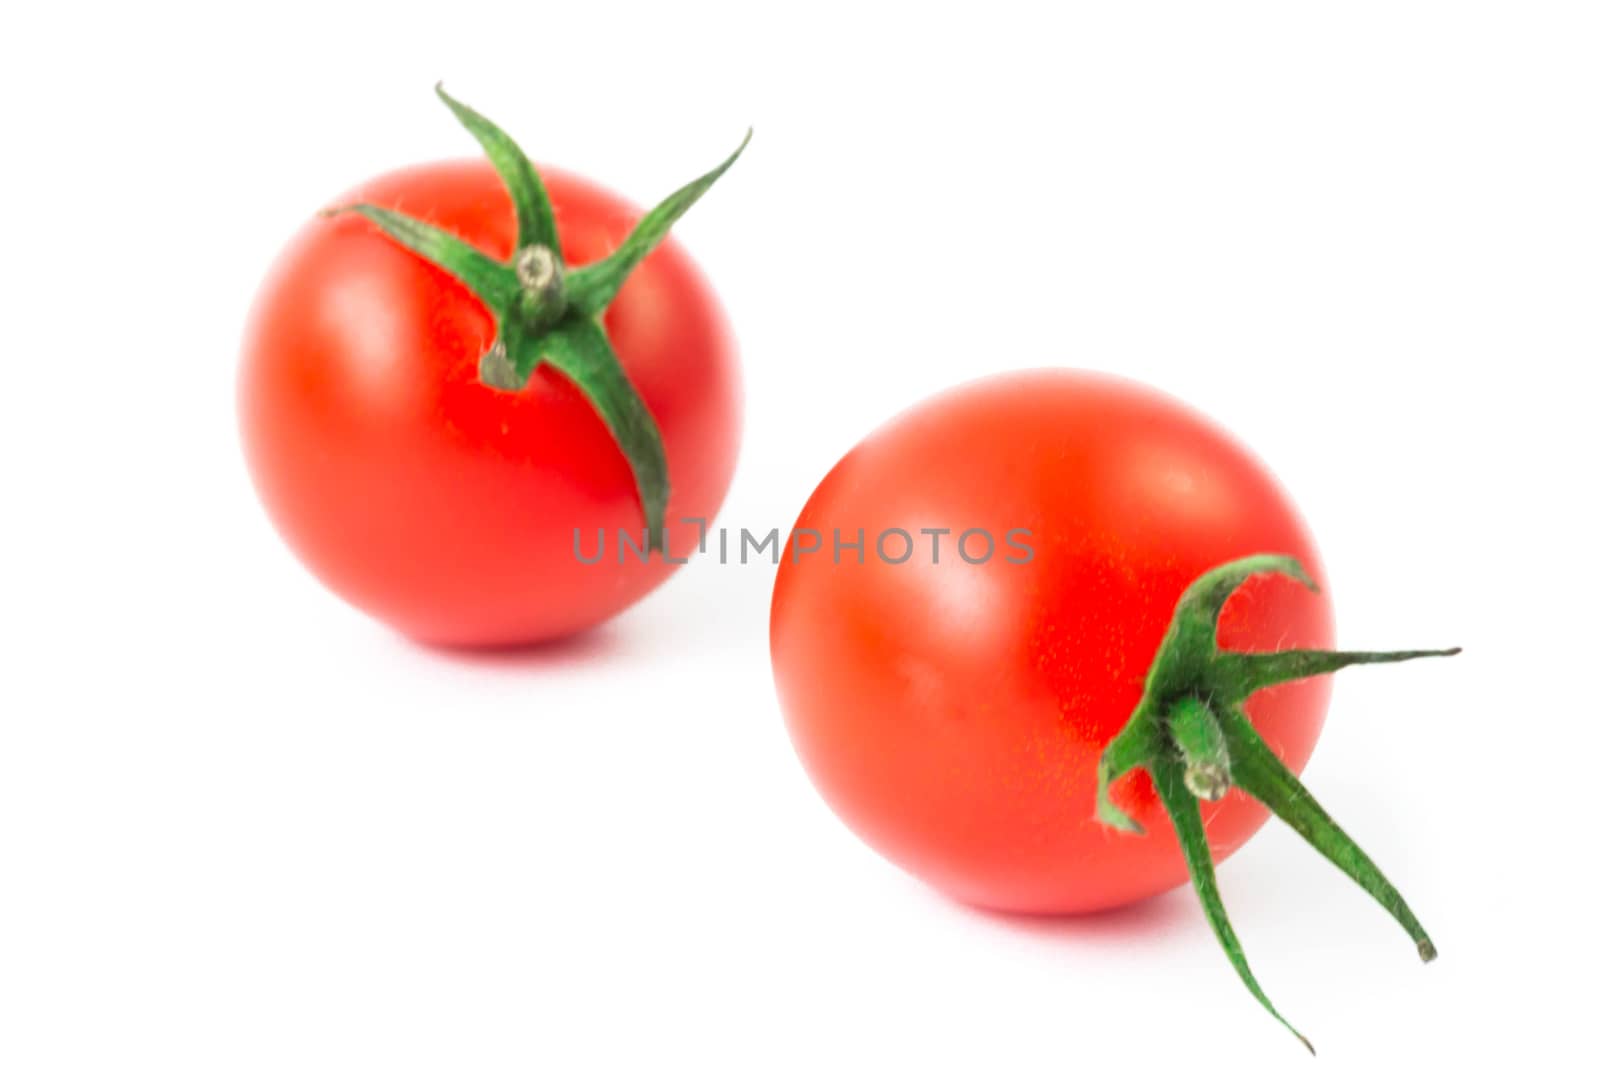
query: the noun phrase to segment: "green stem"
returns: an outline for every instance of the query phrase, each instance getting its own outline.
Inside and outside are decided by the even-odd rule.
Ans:
[[[654,420],[610,348],[603,330],[595,321],[578,320],[548,341],[548,361],[576,384],[591,401],[632,466],[647,527],[649,551],[664,551],[664,518],[669,489],[662,440]]]
[[[1312,1043],[1278,1012],[1256,980],[1223,905],[1196,797],[1183,783],[1181,766],[1167,758],[1152,765],[1151,773],[1158,793],[1174,826],[1195,889],[1208,922],[1237,974],[1256,1000],[1315,1055]]]
[[[1196,698],[1186,698],[1175,704],[1168,719],[1170,731],[1184,763],[1183,779],[1188,790],[1198,798],[1213,801],[1221,799],[1230,788],[1230,756],[1217,718],[1207,706]]]
[[[1342,830],[1287,767],[1267,747],[1241,710],[1233,709],[1221,717],[1230,742],[1240,753],[1234,769],[1237,784],[1284,821],[1388,911],[1411,937],[1423,962],[1434,960],[1437,953],[1429,937],[1400,894],[1366,853]]]
[[[502,262],[438,227],[389,208],[361,203],[324,212],[360,214],[405,248],[454,276],[488,308],[496,321],[496,338],[479,360],[479,378],[487,386],[510,393],[521,392],[540,363],[548,361],[569,377],[586,395],[615,438],[632,471],[652,551],[663,551],[670,484],[662,436],[650,412],[627,376],[604,331],[601,316],[629,277],[666,237],[672,225],[727,171],[749,143],[749,132],[736,151],[712,171],[684,186],[643,216],[614,253],[598,262],[568,270],[563,262],[554,211],[538,170],[505,131],[437,86],[435,92],[481,146],[509,193],[516,217],[517,245],[510,261]]]
[[[573,271],[570,287],[571,302],[576,309],[594,317],[610,304],[627,278],[645,257],[663,241],[674,223],[686,213],[741,156],[754,133],[750,130],[732,154],[714,169],[674,192],[644,216],[614,253],[604,259]]]
[[[520,291],[514,271],[461,239],[431,224],[390,209],[366,203],[357,203],[322,211],[325,218],[352,212],[366,218],[399,244],[455,277],[493,312],[499,313],[514,304]]]
[[[477,140],[505,184],[513,202],[518,227],[517,250],[540,246],[560,255],[559,240],[552,206],[538,171],[510,136],[485,117],[447,94],[441,82],[435,86],[435,93]]]
[[[531,335],[537,335],[557,326],[567,311],[563,270],[559,255],[545,245],[536,243],[519,250],[513,258],[513,267],[520,289],[514,311],[516,318]],[[529,356],[529,374],[538,357]]]
[[[1164,738],[1160,726],[1148,711],[1141,710],[1136,712],[1130,721],[1108,746],[1098,763],[1097,818],[1112,827],[1131,833],[1144,834],[1143,828],[1114,803],[1110,795],[1110,785],[1124,774],[1149,762],[1163,750]]]
[[[1433,943],[1400,894],[1365,853],[1341,829],[1257,734],[1243,710],[1244,699],[1263,688],[1353,666],[1455,655],[1459,649],[1388,652],[1344,652],[1296,650],[1264,654],[1240,654],[1218,649],[1215,626],[1230,595],[1254,574],[1284,574],[1313,589],[1317,588],[1298,562],[1287,556],[1257,555],[1222,565],[1200,576],[1182,595],[1146,680],[1144,695],[1122,731],[1109,743],[1100,760],[1096,812],[1098,819],[1117,829],[1139,831],[1138,825],[1112,801],[1109,786],[1120,775],[1139,767],[1150,773],[1174,826],[1206,917],[1240,978],[1265,1009],[1283,1021],[1254,978],[1222,906],[1197,800],[1217,800],[1235,784],[1272,811],[1379,902],[1409,932],[1424,962],[1436,957]]]
[[[1441,650],[1420,650],[1389,652],[1340,652],[1309,650],[1295,650],[1262,654],[1220,654],[1215,661],[1215,675],[1218,682],[1228,687],[1233,695],[1241,699],[1261,688],[1336,671],[1354,665],[1393,663],[1431,657],[1448,657],[1460,653],[1458,648]]]

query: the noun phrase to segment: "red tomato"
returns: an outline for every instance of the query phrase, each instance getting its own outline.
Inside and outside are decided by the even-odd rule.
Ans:
[[[615,558],[620,530],[638,539],[645,521],[628,463],[592,406],[567,379],[546,365],[516,394],[493,390],[478,381],[478,360],[494,339],[495,321],[484,305],[450,275],[401,247],[364,219],[351,215],[311,221],[284,252],[258,297],[245,339],[239,397],[246,455],[256,486],[274,522],[299,557],[344,599],[417,639],[454,644],[502,644],[553,638],[593,625],[640,599],[674,569],[662,559]],[[740,393],[734,340],[712,290],[682,249],[669,238],[640,265],[605,312],[604,324],[624,370],[661,429],[672,485],[666,523],[715,515],[730,483],[739,441]],[[504,185],[486,160],[426,164],[381,176],[346,196],[411,213],[501,258],[509,258],[515,238],[514,211]],[[639,217],[637,210],[582,178],[542,169],[569,268],[596,261],[613,251]],[[670,529],[668,554],[679,561],[698,545],[696,528]],[[605,531],[606,558],[590,566],[574,556],[574,529],[581,530],[587,557]]]
[[[770,640],[777,687],[793,743],[827,802],[863,839],[903,868],[955,897],[985,907],[1036,913],[1083,912],[1127,903],[1184,883],[1189,877],[1171,826],[1144,772],[1117,781],[1112,794],[1150,833],[1143,837],[1113,831],[1095,820],[1096,766],[1104,746],[1126,725],[1181,592],[1201,574],[1232,559],[1263,552],[1293,555],[1319,581],[1323,572],[1305,525],[1264,467],[1225,432],[1183,405],[1140,385],[1085,372],[1040,369],[981,380],[927,400],[868,437],[831,470],[801,513],[775,585]],[[1244,651],[1331,647],[1333,618],[1327,599],[1282,576],[1252,578],[1229,601],[1218,628],[1222,648]],[[1247,712],[1267,744],[1298,774],[1318,737],[1329,695],[1322,677],[1266,689],[1248,700]],[[1236,789],[1207,809],[1207,838],[1218,861],[1236,849],[1264,822],[1268,811]],[[995,540],[988,560],[968,562],[956,547],[961,532],[982,529]],[[964,551],[974,561],[987,549],[981,534],[972,534]],[[864,551],[834,548],[834,529],[847,544],[864,532]],[[905,544],[894,528],[912,535],[912,555],[898,564]],[[926,529],[944,528],[937,559]]]

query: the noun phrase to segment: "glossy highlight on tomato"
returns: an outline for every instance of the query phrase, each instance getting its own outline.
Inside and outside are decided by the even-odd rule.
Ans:
[[[890,565],[873,551],[783,559],[774,590],[770,631],[775,682],[793,744],[825,800],[859,836],[907,871],[958,899],[983,907],[1027,913],[1080,913],[1129,903],[1182,884],[1189,878],[1177,839],[1145,772],[1130,774],[1113,785],[1115,801],[1149,830],[1145,837],[1116,831],[1096,820],[1096,762],[1133,712],[1180,595],[1204,572],[1256,552],[1293,556],[1317,582],[1324,576],[1310,533],[1279,484],[1255,457],[1221,428],[1176,400],[1134,382],[1081,371],[1043,368],[982,379],[926,400],[868,436],[827,474],[794,526],[852,538],[858,530],[984,529],[997,539],[1027,529],[1032,560],[972,563],[920,543],[909,561]],[[1257,577],[1238,588],[1222,612],[1216,639],[1222,649],[1249,652],[1331,648],[1334,622],[1328,598],[1284,577]],[[1249,697],[1245,711],[1267,745],[1297,774],[1312,753],[1329,700],[1328,679],[1320,677],[1267,688]],[[1233,853],[1266,820],[1267,810],[1236,789],[1206,808],[1205,829],[1215,860]]]

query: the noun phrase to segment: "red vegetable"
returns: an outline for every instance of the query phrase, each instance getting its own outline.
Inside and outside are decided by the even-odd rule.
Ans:
[[[943,891],[979,906],[1039,913],[1079,913],[1143,899],[1192,877],[1220,939],[1244,980],[1265,1006],[1216,895],[1211,863],[1234,852],[1274,810],[1396,913],[1427,959],[1432,945],[1398,895],[1295,781],[1318,736],[1328,699],[1327,680],[1301,678],[1351,664],[1419,656],[1334,654],[1330,602],[1310,585],[1323,574],[1311,537],[1282,490],[1256,459],[1216,426],[1171,399],[1135,384],[1081,372],[1050,370],[1010,374],[966,385],[919,405],[869,436],[827,475],[798,518],[774,591],[770,640],[777,688],[794,745],[825,799],[855,831],[889,858]]]
[[[641,216],[624,202],[578,176],[533,167],[504,132],[440,91],[440,95],[485,148],[489,160],[429,164],[389,173],[356,189],[344,210],[310,223],[281,256],[257,299],[245,341],[238,395],[245,450],[258,491],[280,532],[310,569],[348,601],[418,639],[461,644],[523,643],[572,633],[613,615],[659,584],[699,541],[695,529],[665,530],[665,521],[714,516],[731,479],[739,436],[740,397],[735,346],[710,285],[666,232],[738,155]],[[590,566],[575,557],[575,529],[590,557],[602,536],[611,547],[606,559]],[[616,557],[624,535],[655,558]]]

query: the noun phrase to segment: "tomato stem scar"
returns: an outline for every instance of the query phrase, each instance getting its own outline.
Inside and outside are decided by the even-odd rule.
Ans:
[[[602,419],[629,463],[647,527],[649,552],[663,552],[665,512],[671,488],[658,425],[618,360],[602,323],[605,310],[634,270],[665,239],[671,227],[741,155],[750,138],[749,131],[737,149],[716,168],[679,189],[643,216],[611,255],[570,271],[564,266],[554,212],[539,172],[517,144],[495,124],[437,87],[437,95],[478,142],[508,190],[516,213],[517,242],[510,262],[503,262],[435,226],[390,209],[359,203],[322,212],[328,216],[349,212],[361,215],[402,246],[455,277],[487,307],[496,321],[496,338],[479,360],[479,378],[486,386],[509,393],[522,392],[538,365],[546,363],[577,385]]]
[[[1143,697],[1124,727],[1108,745],[1099,763],[1096,816],[1114,829],[1144,833],[1137,823],[1117,806],[1109,791],[1112,783],[1134,768],[1148,772],[1171,820],[1206,917],[1235,970],[1256,1000],[1315,1053],[1309,1041],[1280,1015],[1255,980],[1222,903],[1198,802],[1218,800],[1235,786],[1267,807],[1380,903],[1408,933],[1425,963],[1436,957],[1435,946],[1404,900],[1375,864],[1335,822],[1259,736],[1242,707],[1247,697],[1262,688],[1362,664],[1386,663],[1458,654],[1460,649],[1366,652],[1300,650],[1255,654],[1225,652],[1217,646],[1216,627],[1226,601],[1247,579],[1258,574],[1282,574],[1313,590],[1318,588],[1295,559],[1279,555],[1256,555],[1222,565],[1198,577],[1182,594],[1146,679]]]

